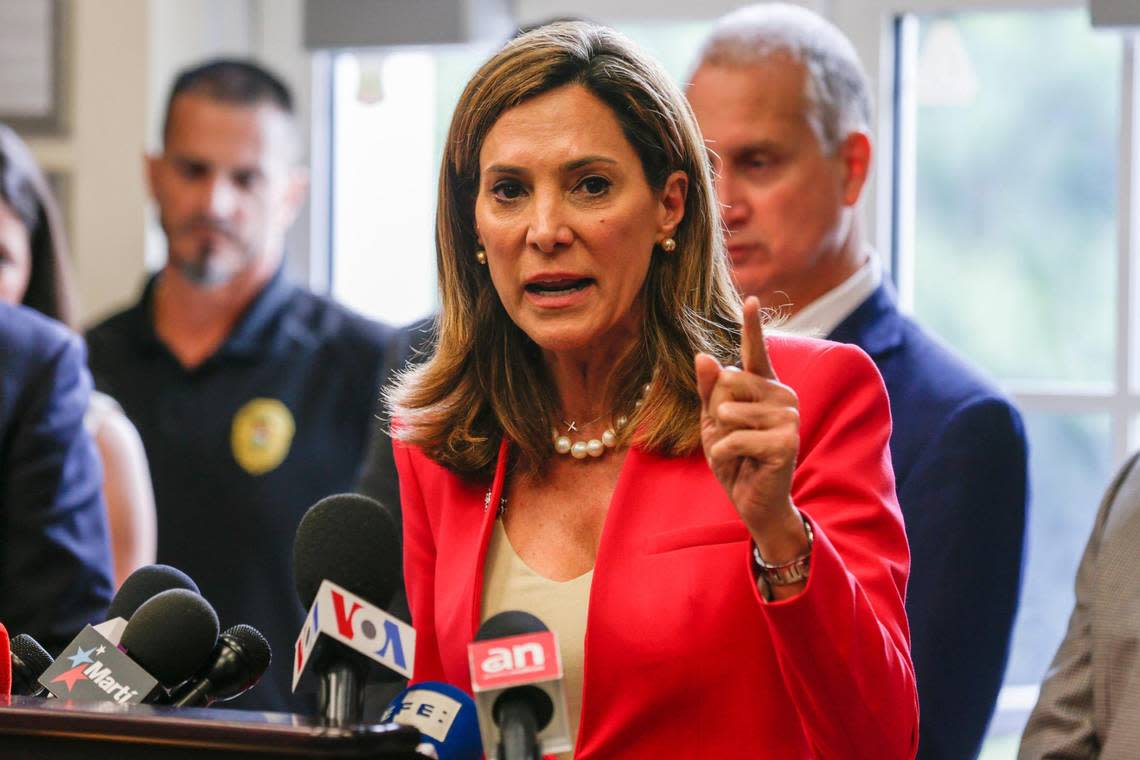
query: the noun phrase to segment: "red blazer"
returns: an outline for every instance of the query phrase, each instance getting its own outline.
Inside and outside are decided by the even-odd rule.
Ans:
[[[891,427],[887,397],[875,366],[858,348],[814,340],[769,335],[767,342],[774,370],[799,395],[802,440],[791,493],[795,504],[810,518],[815,536],[809,580],[801,595],[780,602],[766,603],[753,580],[750,535],[700,452],[670,459],[635,448],[629,452],[612,499],[599,546],[589,600],[582,707],[575,758],[872,758],[882,760],[913,757],[917,740],[918,707],[903,602],[910,561],[887,448]],[[406,585],[417,636],[415,680],[444,680],[471,691],[466,648],[478,628],[486,551],[496,513],[484,505],[500,503],[507,455],[504,443],[493,482],[465,479],[429,460],[419,449],[395,445],[403,508]]]

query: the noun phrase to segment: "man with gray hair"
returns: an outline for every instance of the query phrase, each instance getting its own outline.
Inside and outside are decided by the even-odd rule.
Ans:
[[[875,360],[889,393],[894,426],[891,447],[899,499],[910,539],[912,559],[907,607],[921,711],[919,758],[963,758],[976,756],[1001,685],[1019,589],[1027,497],[1026,442],[1019,414],[983,377],[898,310],[892,284],[883,276],[877,255],[864,240],[857,206],[872,164],[871,101],[866,77],[851,43],[833,25],[810,11],[780,3],[745,7],[720,19],[704,47],[689,86],[689,97],[712,154],[729,251],[739,289],[789,317],[781,329],[859,345]]]

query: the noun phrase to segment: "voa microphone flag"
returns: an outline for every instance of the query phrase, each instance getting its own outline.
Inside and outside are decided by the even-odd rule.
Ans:
[[[320,585],[301,631],[295,643],[293,667],[293,689],[296,689],[318,643],[322,636],[339,642],[373,661],[411,679],[415,653],[415,632],[413,628],[388,613],[329,580],[324,580]]]

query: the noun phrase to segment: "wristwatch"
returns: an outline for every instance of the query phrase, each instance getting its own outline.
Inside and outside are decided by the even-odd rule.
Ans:
[[[786,563],[776,564],[767,563],[760,554],[758,547],[753,543],[753,556],[754,568],[759,578],[763,580],[770,586],[780,586],[794,584],[807,579],[809,574],[811,552],[814,539],[811,525],[801,513],[807,540],[807,549],[804,554]]]

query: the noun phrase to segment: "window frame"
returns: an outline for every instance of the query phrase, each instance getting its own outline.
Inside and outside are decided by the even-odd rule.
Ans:
[[[865,193],[864,211],[875,245],[883,254],[899,292],[900,306],[909,313],[914,308],[914,270],[907,237],[913,235],[914,211],[913,161],[905,160],[914,155],[914,125],[906,118],[914,111],[901,107],[913,83],[907,80],[909,51],[898,51],[901,25],[914,15],[973,11],[1043,10],[1080,8],[1082,3],[1068,0],[832,0],[830,18],[849,36],[866,67],[876,99],[876,144],[879,148],[873,177]],[[1114,316],[1114,365],[1111,385],[1096,386],[1004,384],[1016,404],[1025,412],[1068,413],[1109,413],[1113,467],[1119,466],[1140,443],[1140,266],[1140,122],[1140,62],[1137,55],[1137,32],[1122,31],[1121,125],[1118,148],[1116,312]]]
[[[910,313],[914,307],[915,140],[914,107],[907,107],[906,98],[913,97],[916,50],[899,50],[905,38],[901,26],[915,21],[915,16],[937,13],[1067,9],[1080,8],[1082,3],[1064,0],[832,0],[830,19],[849,36],[865,66],[876,98],[875,131],[878,150],[873,177],[864,194],[865,221],[899,291],[900,307]],[[1023,413],[1072,414],[1100,413],[1109,417],[1111,468],[1114,472],[1140,444],[1140,120],[1140,30],[1121,30],[1122,43],[1117,193],[1117,228],[1113,371],[1110,383],[1096,385],[1003,383],[1006,391]],[[994,715],[1002,711],[1027,712],[1037,700],[1039,684],[1005,684]],[[1092,512],[1098,505],[1092,501],[1083,507]],[[917,43],[917,33],[908,37]]]

